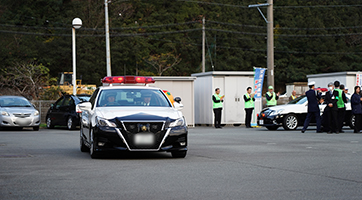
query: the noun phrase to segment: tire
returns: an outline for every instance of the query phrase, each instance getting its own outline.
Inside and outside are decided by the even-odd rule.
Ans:
[[[48,129],[53,129],[54,127],[54,126],[50,117],[48,116],[47,115],[46,121],[46,125]]]
[[[267,126],[265,127],[269,130],[276,130],[280,127],[278,126]]]
[[[73,130],[77,127],[76,126],[72,117],[70,115],[67,120],[67,126],[68,130]]]
[[[90,146],[89,150],[90,156],[92,159],[99,158],[99,152],[96,152],[95,149],[93,137],[93,130],[91,130],[90,139]]]
[[[283,123],[283,128],[286,130],[295,130],[298,126],[298,119],[296,115],[292,114],[288,114],[285,118],[284,116]]]
[[[172,151],[171,154],[173,158],[185,158],[187,153],[187,151]]]
[[[354,129],[355,125],[355,115],[351,115],[349,121],[349,127],[352,129]]]
[[[39,126],[34,126],[33,129],[35,131],[39,131]]]
[[[90,149],[84,144],[84,140],[82,134],[83,136],[83,130],[81,126],[80,131],[80,148],[81,152],[89,152]]]

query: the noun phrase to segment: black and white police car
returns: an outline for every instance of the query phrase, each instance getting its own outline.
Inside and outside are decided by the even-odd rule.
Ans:
[[[156,82],[151,77],[131,76],[110,76],[102,79],[103,86],[96,89],[89,101],[79,104],[79,108],[82,110],[80,130],[80,150],[83,152],[89,151],[92,158],[100,157],[101,153],[109,150],[138,151],[162,151],[171,152],[173,158],[184,158],[187,153],[187,137],[188,133],[187,124],[181,111],[182,106],[180,97],[176,97],[173,105],[165,93],[159,88],[147,86],[148,84]]]
[[[257,122],[259,126],[263,126],[270,130],[276,130],[282,126],[286,130],[295,130],[299,126],[303,126],[305,120],[307,115],[308,107],[308,103],[307,96],[303,95],[291,101],[287,104],[270,107],[264,109],[259,113],[257,115]],[[347,101],[346,108],[345,118],[344,125],[350,126],[353,130],[354,124],[354,117],[351,113],[351,103]],[[322,117],[323,116],[323,112],[326,106],[327,105],[323,103],[319,105]],[[315,125],[315,120],[313,116],[311,123]],[[350,94],[346,97],[350,99]]]

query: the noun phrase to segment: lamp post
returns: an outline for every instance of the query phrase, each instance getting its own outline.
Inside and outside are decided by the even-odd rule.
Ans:
[[[111,76],[111,69],[110,52],[110,48],[109,31],[109,27],[108,10],[108,0],[105,0],[105,24],[106,40],[106,54],[107,70],[107,76]]]
[[[76,80],[76,44],[75,29],[79,29],[82,25],[82,20],[79,18],[74,18],[72,22],[72,43],[73,61],[73,74],[72,78],[73,90],[73,95],[76,95],[76,87],[77,89]]]

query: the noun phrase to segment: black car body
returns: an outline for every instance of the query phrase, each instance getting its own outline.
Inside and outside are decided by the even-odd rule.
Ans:
[[[90,96],[88,95],[81,95],[77,96],[71,95],[65,95],[60,98],[53,104],[51,104],[51,106],[48,111],[46,117],[46,122],[47,128],[53,128],[57,125],[62,126],[66,126],[70,130],[75,129],[80,123],[80,115],[78,111],[77,113],[76,106],[82,102],[85,102],[89,100]]]

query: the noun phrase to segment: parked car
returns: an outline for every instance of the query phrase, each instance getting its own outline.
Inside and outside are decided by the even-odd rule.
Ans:
[[[76,95],[78,96],[70,95],[65,95],[60,98],[53,104],[51,104],[51,106],[48,111],[46,117],[46,125],[48,129],[54,128],[55,125],[63,126],[67,126],[68,130],[72,130],[76,128],[76,126],[79,126],[80,116],[79,112],[80,113],[82,111],[76,109],[79,103],[88,101],[90,97],[90,95]]]
[[[0,120],[0,128],[7,127],[16,127],[20,129],[27,127],[32,127],[34,131],[39,131],[40,120],[39,111],[35,109],[35,108],[26,98],[19,96],[0,96],[0,113],[1,111]]]
[[[291,101],[287,104],[270,107],[263,109],[257,116],[257,122],[259,126],[265,126],[269,130],[275,130],[282,126],[286,130],[294,130],[299,126],[303,126],[305,120],[307,115],[308,106],[308,102],[307,97],[303,95]],[[344,125],[350,126],[352,129],[354,126],[354,117],[351,113],[351,103],[347,101]],[[322,117],[323,113],[326,106],[327,105],[323,103],[319,105]],[[311,125],[316,123],[314,118],[312,118]],[[350,99],[350,97],[348,94],[347,98]]]

